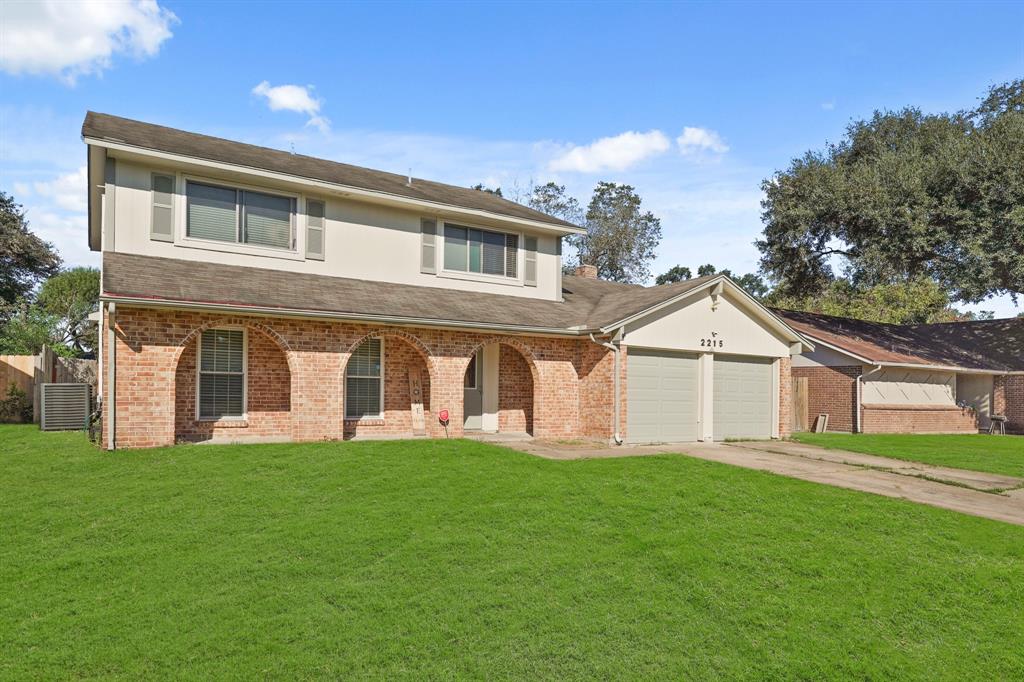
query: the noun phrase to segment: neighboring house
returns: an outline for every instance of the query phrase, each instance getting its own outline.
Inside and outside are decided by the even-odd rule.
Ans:
[[[90,112],[82,128],[89,155],[89,247],[103,252],[101,380],[106,448],[154,446],[185,440],[297,440],[446,435],[438,413],[448,410],[447,434],[458,437],[469,431],[529,433],[544,438],[592,438],[647,442],[786,436],[789,428],[790,357],[813,347],[804,337],[721,275],[650,288],[599,281],[589,265],[577,276],[562,275],[561,240],[582,228],[487,193],[239,143]]]
[[[937,433],[974,432],[989,427],[989,417],[994,414],[1008,417],[1007,430],[1024,433],[1024,320],[1016,319],[913,325],[894,325],[807,313],[777,310],[777,314],[816,344],[815,351],[793,359],[793,377],[807,377],[810,419],[827,412],[829,430],[874,433],[907,432]]]

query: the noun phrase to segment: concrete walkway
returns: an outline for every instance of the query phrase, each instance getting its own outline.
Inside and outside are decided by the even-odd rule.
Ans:
[[[999,475],[929,466],[905,461],[778,441],[756,441],[725,444],[715,443],[699,443],[671,446],[628,446],[614,447],[592,442],[529,441],[506,444],[516,449],[545,458],[563,460],[665,454],[684,454],[711,461],[764,471],[809,481],[906,500],[1024,526],[1024,480]]]

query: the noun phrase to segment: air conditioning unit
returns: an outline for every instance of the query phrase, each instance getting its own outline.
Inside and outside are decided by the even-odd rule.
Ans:
[[[90,384],[82,383],[45,383],[40,386],[41,403],[40,408],[40,428],[44,431],[69,430],[80,430],[87,429],[92,403],[92,388]]]

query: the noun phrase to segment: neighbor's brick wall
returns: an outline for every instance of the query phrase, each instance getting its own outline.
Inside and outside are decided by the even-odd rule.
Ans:
[[[841,367],[797,367],[792,370],[793,377],[808,378],[808,425],[812,430],[818,415],[824,413],[829,414],[828,431],[853,432],[856,424],[856,379],[862,372],[861,366],[845,366]]]
[[[463,377],[471,355],[487,343],[501,342],[523,354],[535,371],[533,419],[534,436],[549,438],[572,438],[581,435],[579,362],[582,345],[591,342],[574,339],[500,336],[446,330],[383,328],[364,324],[285,318],[226,316],[208,313],[119,306],[116,317],[117,387],[117,442],[119,447],[147,447],[174,443],[178,427],[178,367],[185,354],[203,329],[224,325],[245,326],[251,339],[262,333],[285,356],[289,370],[290,412],[287,426],[278,421],[281,433],[270,433],[264,428],[245,427],[254,435],[273,435],[303,441],[343,438],[344,434],[343,403],[343,375],[350,352],[370,334],[408,344],[430,370],[424,379],[430,411],[425,420],[429,436],[444,437],[444,432],[435,415],[440,408],[448,408],[451,418],[449,433],[454,436],[462,435]],[[367,425],[378,433],[401,434],[409,431],[408,415],[401,402],[389,403],[383,424]],[[392,377],[405,388],[387,391],[395,401],[408,400],[407,377],[398,372]],[[394,358],[398,368],[412,356]],[[392,380],[386,356],[385,379]],[[590,379],[588,387],[603,390]]]
[[[175,440],[205,440],[230,433],[257,436],[274,436],[290,433],[290,375],[286,355],[270,338],[260,331],[252,330],[247,335],[247,355],[248,375],[246,420],[201,421],[197,419],[196,365],[199,341],[198,336],[186,346],[180,357],[175,377]]]
[[[533,432],[533,381],[529,367],[520,352],[507,345],[501,345],[499,349],[498,424],[499,431],[514,432]]]
[[[1018,375],[1010,375],[996,378],[997,381],[1002,380],[1004,391],[1004,404],[1002,410],[997,410],[997,413],[1001,413],[1008,417],[1007,430],[1016,433],[1024,433],[1024,376]]]
[[[904,406],[882,405],[866,405],[862,406],[862,425],[865,433],[976,433],[978,429],[976,416],[973,410],[966,408],[925,405],[908,405]]]
[[[790,357],[784,357],[779,359],[779,398],[780,402],[778,411],[779,421],[779,438],[788,438],[791,434],[792,428],[792,362]]]

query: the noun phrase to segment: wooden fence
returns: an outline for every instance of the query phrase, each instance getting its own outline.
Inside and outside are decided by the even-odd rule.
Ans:
[[[97,378],[97,360],[73,359],[59,357],[49,348],[44,348],[39,355],[0,355],[0,399],[6,398],[12,382],[31,399],[33,407],[33,421],[39,423],[41,400],[39,385],[43,383],[86,383],[92,385],[95,394]]]

